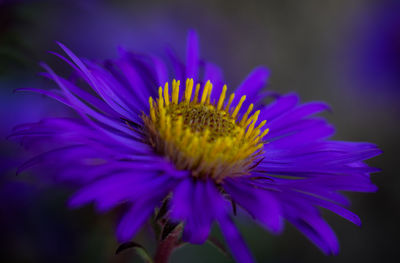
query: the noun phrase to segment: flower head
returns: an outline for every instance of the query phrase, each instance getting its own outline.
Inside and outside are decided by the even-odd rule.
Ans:
[[[222,182],[225,177],[232,177],[245,175],[250,173],[252,164],[261,157],[262,139],[267,133],[268,128],[261,133],[260,129],[265,125],[266,121],[262,121],[259,125],[255,127],[260,111],[252,114],[253,104],[249,106],[245,114],[239,120],[237,116],[246,97],[244,94],[236,107],[230,107],[235,96],[231,94],[228,102],[223,109],[227,88],[225,84],[217,103],[211,102],[212,83],[207,80],[200,95],[200,82],[196,85],[193,99],[191,99],[194,83],[193,79],[187,79],[185,92],[180,102],[179,97],[180,81],[173,81],[171,99],[169,94],[168,81],[162,90],[161,86],[156,104],[151,96],[149,100],[150,108],[150,117],[143,115],[145,131],[148,143],[152,146],[159,155],[168,157],[178,170],[189,170],[192,176],[198,179],[212,179],[217,183]]]
[[[377,170],[368,166],[363,161],[379,154],[380,150],[372,144],[328,140],[335,130],[326,121],[313,115],[329,108],[326,104],[318,102],[300,104],[297,94],[277,95],[271,92],[261,92],[268,78],[268,71],[262,67],[257,67],[232,94],[228,94],[219,67],[199,59],[197,35],[191,30],[188,40],[187,61],[184,65],[170,49],[168,53],[174,72],[174,79],[170,83],[167,67],[158,57],[121,51],[121,58],[101,65],[80,59],[64,46],[59,44],[71,59],[56,54],[69,64],[87,85],[83,86],[57,75],[44,64],[47,74],[62,90],[34,90],[58,100],[76,110],[81,117],[46,119],[38,123],[22,125],[13,134],[26,142],[54,142],[52,149],[32,159],[22,166],[21,171],[39,162],[55,166],[59,177],[80,184],[80,190],[70,199],[70,206],[75,207],[94,201],[99,211],[106,211],[122,203],[131,205],[118,225],[117,235],[120,242],[131,239],[144,222],[163,204],[167,204],[166,218],[171,221],[184,223],[183,240],[192,243],[202,243],[207,239],[212,223],[217,221],[236,260],[240,262],[253,262],[252,258],[232,220],[232,204],[237,204],[268,230],[276,234],[282,230],[284,219],[293,224],[328,255],[338,253],[338,243],[329,225],[321,218],[318,207],[326,208],[359,225],[360,219],[342,206],[348,205],[348,201],[339,191],[355,191],[370,192],[376,190],[368,175]],[[263,101],[267,97],[274,97],[274,102],[265,106]],[[200,67],[205,76],[200,78]]]

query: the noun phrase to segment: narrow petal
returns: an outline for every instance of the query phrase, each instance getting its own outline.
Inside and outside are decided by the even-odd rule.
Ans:
[[[221,195],[216,188],[215,183],[211,180],[207,180],[206,182],[200,181],[196,182],[194,192],[194,200],[192,208],[192,212],[191,216],[187,218],[185,227],[183,235],[183,239],[196,244],[201,244],[205,242],[208,236],[213,222],[215,218],[219,217],[224,209],[224,202]]]
[[[262,88],[264,88],[267,83],[268,78],[269,76],[269,72],[265,67],[261,66],[255,68],[239,86],[236,90],[235,94],[237,98],[241,98],[241,96],[246,95],[247,99],[246,98],[248,104],[252,103],[256,103],[259,98],[260,97]],[[243,105],[246,106],[246,104]],[[246,108],[248,107],[243,107]]]
[[[173,48],[169,46],[167,46],[166,51],[166,53],[172,65],[174,72],[175,79],[180,80],[184,83],[185,73],[185,66],[182,62],[178,57],[178,56]]]
[[[256,219],[262,223],[268,229],[274,233],[278,233],[282,230],[283,226],[283,222],[282,222],[280,206],[277,200],[273,195],[266,190],[257,189],[256,187],[252,187],[245,179],[241,180],[236,179],[232,179],[228,180],[225,180],[224,189],[231,195],[232,199],[236,202],[246,210]]]
[[[320,198],[320,197],[314,195],[313,192],[307,193],[300,192],[301,187],[298,191],[288,191],[285,193],[286,197],[284,198],[291,198],[298,201],[302,200],[303,202],[322,207],[331,211],[339,215],[353,223],[359,226],[361,225],[361,221],[359,217],[355,214],[348,210],[336,204]]]
[[[192,179],[190,178],[187,179],[182,181],[175,189],[173,193],[173,196],[170,205],[171,212],[170,217],[178,221],[181,220],[185,220],[188,216],[189,218],[191,210],[192,202],[192,196],[191,194],[194,190],[194,183]]]
[[[220,217],[218,220],[221,230],[225,238],[226,242],[229,246],[232,254],[236,261],[242,263],[248,263],[255,262],[248,248],[232,220],[227,214],[226,216]]]
[[[215,183],[211,180],[206,181],[200,180],[195,181],[191,178],[188,178],[180,183],[174,191],[173,197],[170,205],[171,213],[170,215],[171,219],[185,222],[185,226],[183,235],[183,239],[191,243],[200,244],[206,240],[209,234],[211,226],[216,217],[218,217],[223,210],[224,202],[221,195],[216,188]]]
[[[280,115],[283,117],[272,119],[268,119],[269,123],[274,123],[274,127],[280,127],[284,126],[301,119],[315,114],[326,110],[330,110],[330,108],[327,104],[320,102],[309,102],[311,103],[304,104],[290,111],[289,110],[286,114]]]
[[[105,193],[107,194],[102,193],[96,197],[96,207],[99,212],[104,212],[109,210],[115,206],[120,204],[126,201],[136,202],[148,196],[160,196],[160,200],[161,199],[168,194],[171,189],[175,186],[177,181],[170,177],[166,175],[151,177],[151,175],[152,171],[143,171],[143,173],[146,173],[146,177],[150,177],[148,180],[132,182],[131,184],[127,179],[124,184],[118,187],[111,190],[111,192]],[[152,193],[157,192],[157,195]]]
[[[333,135],[335,130],[333,126],[325,123],[321,123],[321,125],[312,125],[309,129],[303,130],[285,137],[276,139],[277,140],[272,141],[267,144],[265,144],[265,148],[282,148],[280,149],[289,148],[293,148],[294,146],[298,146],[305,145],[314,141],[321,140]],[[268,141],[268,134],[266,138]]]
[[[196,81],[198,78],[199,56],[199,46],[197,33],[193,30],[190,30],[188,35],[187,46],[186,76],[188,78],[194,78]]]
[[[123,217],[119,223],[117,229],[117,235],[119,242],[126,242],[130,240],[137,232],[153,212],[155,207],[159,204],[160,200],[145,200],[145,201],[134,203],[129,210]]]
[[[263,109],[260,113],[259,119],[263,120],[272,121],[273,119],[278,117],[292,109],[296,106],[299,100],[299,98],[297,94],[293,93],[289,93],[279,98],[269,105]]]
[[[222,69],[218,67],[218,66],[214,64],[209,62],[205,62],[203,83],[204,82],[205,84],[209,79],[213,85],[213,90],[211,94],[211,102],[215,101],[217,102],[222,91],[222,88],[225,83],[224,84],[224,79]]]
[[[299,218],[294,219],[290,218],[288,220],[304,234],[308,238],[327,255],[336,255],[339,251],[339,246],[338,241],[335,234],[328,224],[319,216],[303,215]]]
[[[169,79],[168,78],[168,70],[163,60],[155,56],[151,56],[152,61],[154,66],[158,82],[158,85],[161,86],[165,84]]]
[[[327,125],[327,122],[323,119],[317,118],[313,118],[311,119],[300,120],[298,121],[292,122],[286,126],[280,126],[276,127],[274,123],[268,123],[267,126],[268,127],[270,131],[268,135],[269,140],[273,140],[276,138],[282,138],[285,136],[295,134],[299,132],[310,130],[314,128],[314,127]]]

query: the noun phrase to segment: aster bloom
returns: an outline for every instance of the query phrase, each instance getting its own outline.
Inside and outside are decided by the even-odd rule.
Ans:
[[[167,51],[174,73],[174,78],[169,78],[166,64],[159,57],[120,50],[121,58],[101,65],[79,58],[64,46],[59,44],[69,58],[55,54],[70,65],[83,82],[74,82],[57,75],[47,66],[45,76],[53,80],[61,90],[33,90],[54,98],[71,107],[79,114],[79,118],[61,118],[45,119],[41,122],[21,125],[15,129],[13,136],[22,138],[25,143],[39,145],[44,142],[54,147],[20,166],[20,172],[37,164],[50,165],[56,168],[58,178],[76,183],[80,188],[69,201],[71,208],[94,202],[98,211],[105,212],[123,203],[128,207],[116,230],[119,242],[129,241],[143,224],[158,210],[157,217],[183,226],[182,241],[199,244],[207,240],[213,222],[217,222],[234,257],[239,262],[254,262],[232,219],[237,206],[272,233],[281,233],[285,219],[299,229],[326,254],[337,254],[338,243],[334,233],[321,216],[319,208],[326,208],[358,225],[361,219],[345,208],[350,203],[339,191],[373,192],[377,188],[371,183],[369,174],[377,170],[366,165],[363,161],[379,154],[380,150],[373,144],[329,140],[335,129],[324,120],[313,115],[328,109],[327,105],[320,102],[300,103],[297,94],[278,95],[272,92],[263,92],[269,73],[264,67],[257,67],[233,93],[229,93],[220,69],[216,65],[199,59],[197,35],[191,30],[188,39],[186,63],[180,61],[172,50]],[[266,97],[274,98],[268,106],[263,104]]]

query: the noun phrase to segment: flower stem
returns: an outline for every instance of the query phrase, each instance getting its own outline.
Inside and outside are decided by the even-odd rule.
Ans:
[[[156,253],[154,259],[154,263],[168,263],[170,255],[171,255],[173,251],[178,245],[180,236],[181,229],[182,228],[178,227],[177,228],[169,234],[165,239],[159,241]]]

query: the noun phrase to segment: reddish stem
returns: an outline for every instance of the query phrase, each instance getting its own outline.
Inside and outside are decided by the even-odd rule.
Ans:
[[[164,240],[160,240],[157,249],[154,259],[154,263],[168,263],[170,255],[171,255],[174,249],[178,246],[181,229],[179,225],[175,230],[170,233]]]

